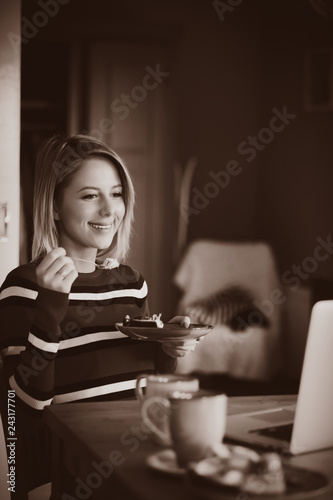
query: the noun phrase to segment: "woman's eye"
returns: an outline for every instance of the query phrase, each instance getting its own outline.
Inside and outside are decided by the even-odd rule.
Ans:
[[[88,200],[97,198],[97,194],[88,194],[84,196],[83,195],[83,199],[87,199]]]
[[[119,191],[120,192],[116,192],[112,193],[112,195],[110,196],[114,197],[119,198],[117,197],[122,197],[123,195],[123,193]]]

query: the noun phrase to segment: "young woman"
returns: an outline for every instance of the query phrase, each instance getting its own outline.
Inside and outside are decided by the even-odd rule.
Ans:
[[[7,420],[7,389],[16,397],[16,498],[23,498],[26,491],[49,480],[50,451],[42,418],[42,410],[50,404],[87,400],[117,399],[134,396],[135,378],[141,373],[175,371],[178,356],[182,356],[194,348],[194,342],[181,342],[177,345],[134,341],[119,332],[114,325],[126,316],[148,315],[147,286],[142,276],[135,270],[123,263],[128,252],[134,205],[134,191],[130,175],[120,159],[108,146],[87,136],[74,136],[66,139],[56,136],[48,141],[37,157],[35,174],[33,259],[29,264],[18,267],[9,274],[1,287],[0,316],[1,329],[0,344],[4,367],[3,419]]]

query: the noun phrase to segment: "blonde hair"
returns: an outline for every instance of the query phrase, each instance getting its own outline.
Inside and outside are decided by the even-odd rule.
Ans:
[[[109,248],[98,251],[97,258],[110,257],[123,261],[128,256],[134,211],[135,195],[132,179],[125,165],[115,152],[105,144],[92,137],[83,135],[73,135],[66,139],[57,135],[48,140],[38,153],[36,161],[33,211],[34,223],[34,233],[32,247],[32,259],[36,260],[42,258],[49,252],[60,245],[60,237],[54,215],[54,204],[56,199],[69,184],[76,171],[80,169],[83,162],[92,157],[102,157],[108,159],[116,168],[121,179],[125,208],[125,214],[121,224]]]

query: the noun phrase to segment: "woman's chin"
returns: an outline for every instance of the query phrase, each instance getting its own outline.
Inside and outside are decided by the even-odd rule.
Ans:
[[[100,250],[104,250],[108,249],[111,245],[112,243],[112,239],[111,239],[107,241],[101,241],[98,248]]]

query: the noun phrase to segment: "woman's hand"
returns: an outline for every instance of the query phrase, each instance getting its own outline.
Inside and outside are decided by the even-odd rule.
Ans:
[[[68,294],[70,292],[72,285],[78,275],[73,261],[71,258],[66,256],[66,252],[64,248],[59,247],[54,249],[48,253],[36,269],[36,272],[38,285],[44,288]]]
[[[170,323],[177,323],[181,326],[185,328],[189,328],[191,321],[189,317],[187,316],[181,316],[179,315],[172,318],[172,319],[167,322]]]
[[[190,353],[194,351],[197,345],[202,339],[203,337],[197,339],[186,339],[177,341],[169,342],[168,341],[162,342],[162,347],[163,351],[172,357],[176,358],[179,357],[183,357]],[[176,316],[167,323],[177,323],[184,328],[189,328],[191,321],[188,316]]]
[[[162,341],[162,348],[165,353],[174,358],[183,357],[190,353],[194,351],[197,344],[198,343],[196,339],[192,339],[188,340],[182,340],[175,342]]]

